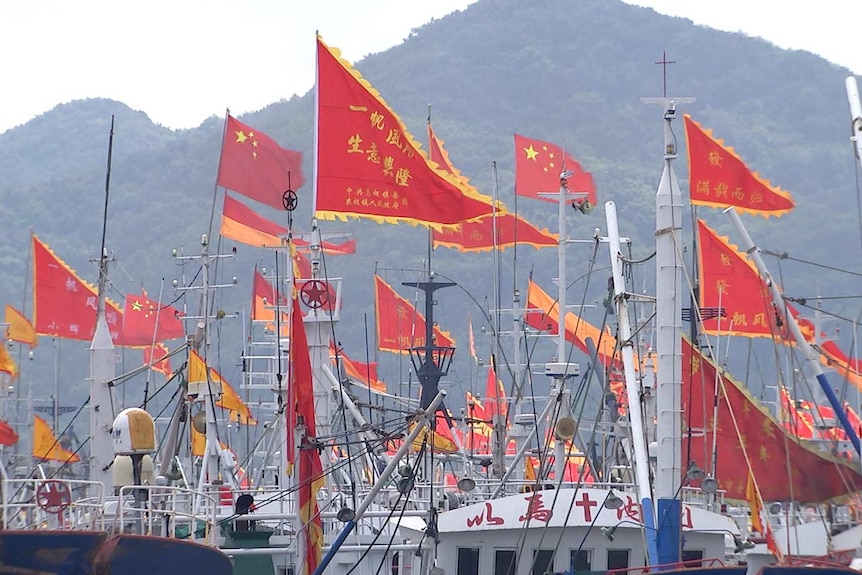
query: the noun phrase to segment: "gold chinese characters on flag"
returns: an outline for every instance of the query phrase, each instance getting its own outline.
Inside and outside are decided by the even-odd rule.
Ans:
[[[429,160],[399,118],[389,107],[376,90],[348,63],[339,57],[340,52],[327,46],[318,37],[317,130],[317,181],[315,209],[316,216],[328,219],[354,217],[363,217],[389,223],[405,222],[439,227],[473,219],[492,212],[490,198],[479,193],[462,179],[448,172]]]
[[[782,215],[792,210],[795,204],[789,194],[778,187],[773,186],[755,172],[751,172],[747,166],[731,147],[724,145],[722,141],[713,137],[711,130],[705,129],[687,114],[684,118],[688,149],[691,204],[720,208],[735,207],[738,211],[761,215],[765,217]]]

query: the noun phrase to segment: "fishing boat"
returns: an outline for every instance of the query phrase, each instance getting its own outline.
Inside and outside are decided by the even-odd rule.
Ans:
[[[153,416],[141,408],[131,408],[113,413],[112,389],[116,381],[114,345],[106,316],[105,289],[108,271],[108,253],[105,247],[108,187],[106,182],[106,198],[97,290],[81,284],[71,270],[61,265],[53,265],[57,288],[77,291],[80,285],[82,298],[91,298],[94,330],[90,348],[90,453],[87,478],[76,479],[54,473],[31,472],[21,478],[12,477],[2,466],[2,529],[0,533],[0,564],[5,572],[23,574],[49,573],[56,574],[101,573],[152,575],[180,570],[200,571],[217,575],[229,575],[232,571],[231,561],[217,546],[211,494],[167,485],[153,478],[153,455],[157,452]],[[112,119],[108,158],[108,183],[110,176],[113,123]]]

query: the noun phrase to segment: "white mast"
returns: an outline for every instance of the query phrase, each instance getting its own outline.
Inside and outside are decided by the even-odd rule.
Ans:
[[[668,98],[666,86],[666,66],[670,63],[663,53],[664,89],[662,98],[644,98],[642,102],[662,105],[664,109],[664,156],[663,169],[656,195],[656,322],[657,374],[656,397],[657,425],[656,435],[658,444],[654,494],[658,502],[656,518],[657,559],[660,564],[674,563],[680,560],[682,546],[680,493],[682,485],[682,416],[681,409],[682,381],[682,300],[685,294],[682,290],[682,197],[672,163],[677,157],[677,139],[672,129],[677,103],[693,102],[694,98]]]
[[[105,192],[102,238],[99,257],[99,272],[96,327],[89,351],[90,367],[90,376],[89,380],[90,396],[89,406],[90,414],[90,445],[89,480],[103,483],[105,494],[113,494],[113,480],[111,468],[114,459],[112,430],[114,417],[110,383],[116,375],[115,366],[115,352],[106,317],[105,292],[108,270],[108,257],[105,245],[107,215],[113,139],[113,116],[112,116],[109,140]]]

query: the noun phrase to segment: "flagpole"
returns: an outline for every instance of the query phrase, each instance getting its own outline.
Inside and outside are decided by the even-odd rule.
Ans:
[[[220,173],[222,160],[222,154],[220,151],[218,164],[217,168],[216,181],[214,185],[213,199],[211,209],[211,213],[207,233],[207,237],[212,237],[212,232],[218,196],[218,174]],[[223,131],[222,141],[220,150],[223,151],[226,140],[227,132],[228,128],[229,108],[226,108]]]
[[[24,277],[24,287],[22,297],[21,313],[26,319],[27,291],[29,286],[30,268],[33,255],[33,244],[32,240],[33,230],[31,227],[30,231],[31,239],[28,243],[28,251],[26,261]],[[21,426],[19,406],[21,400],[20,389],[23,379],[22,375],[23,343],[18,342],[18,381],[16,385],[16,403],[15,411],[16,425],[20,428]],[[18,443],[17,442],[12,453],[19,454]],[[32,384],[32,378],[28,378],[28,395],[30,392],[29,388]],[[25,422],[24,427],[29,428],[31,425],[28,418]],[[28,412],[28,417],[32,417],[32,408]],[[33,358],[31,346],[30,359]],[[29,453],[25,452],[25,457],[29,457]]]

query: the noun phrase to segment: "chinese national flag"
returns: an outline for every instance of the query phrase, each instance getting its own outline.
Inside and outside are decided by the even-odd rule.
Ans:
[[[305,550],[305,562],[302,572],[309,575],[314,572],[321,559],[323,539],[322,522],[319,513],[317,493],[325,484],[320,454],[310,439],[316,437],[316,427],[313,388],[313,375],[306,334],[299,302],[294,288],[291,316],[290,355],[290,389],[293,395],[293,402],[288,407],[288,435],[292,436],[297,419],[291,416],[294,409],[297,416],[301,416],[305,426],[305,433],[301,441],[298,457],[299,478],[299,517],[304,534]]]
[[[170,358],[167,357],[169,350],[164,343],[159,342],[152,346],[143,347],[143,359],[144,363],[151,366],[150,370],[163,374],[166,378],[174,374],[170,364]]]
[[[591,174],[584,171],[578,161],[566,153],[558,145],[514,134],[515,154],[515,191],[516,195],[553,202],[558,199],[539,192],[558,193],[561,187],[561,174],[564,169],[573,173],[567,178],[567,187],[570,193],[584,193],[592,206],[596,205],[597,197],[595,185]]]
[[[558,235],[550,233],[547,229],[540,230],[522,218],[511,213],[497,214],[497,220],[495,225],[492,215],[487,215],[473,221],[460,223],[456,226],[446,228],[442,230],[432,230],[433,248],[442,247],[454,248],[461,252],[478,252],[489,251],[495,248],[503,249],[516,245],[529,245],[538,248],[559,246]],[[498,239],[494,240],[494,230]]]
[[[148,298],[146,293],[136,295],[132,294],[126,295],[126,304],[123,316],[122,344],[128,346],[149,346],[154,342],[161,342],[185,337],[185,330],[181,318],[181,312],[170,305],[160,305],[156,302]]]
[[[396,293],[393,288],[375,273],[375,296],[377,320],[378,350],[402,354],[409,354],[409,347],[420,347],[425,345],[425,331],[426,327],[424,315],[418,312],[410,302]],[[433,331],[436,340],[435,345],[445,347],[454,347],[454,341],[450,334],[434,326]]]
[[[692,205],[704,205],[718,208],[735,207],[740,211],[768,217],[772,215],[780,216],[792,210],[795,204],[788,193],[764,180],[756,173],[752,173],[742,160],[731,147],[725,146],[722,141],[713,137],[711,130],[707,130],[685,114],[684,119],[688,145],[690,192]]]
[[[491,200],[426,158],[425,154],[396,114],[392,111],[372,86],[348,63],[340,58],[340,51],[327,47],[318,36],[317,131],[317,181],[316,214],[327,219],[354,217],[364,217],[387,223],[407,222],[435,227],[470,220],[491,212]]]
[[[281,147],[267,135],[244,124],[228,115],[216,184],[252,199],[280,210],[284,210],[282,196],[287,189],[298,190],[304,182],[301,166],[301,153]]]
[[[691,442],[691,457],[698,462],[711,460],[715,438],[718,456],[716,467],[719,471],[718,480],[726,498],[741,501],[748,499],[747,488],[750,472],[762,480],[758,484],[762,501],[784,501],[795,500],[802,503],[820,502],[862,489],[862,476],[850,463],[806,447],[749,394],[742,384],[732,379],[684,338],[682,347],[683,357],[682,388],[683,408],[690,433],[684,432],[684,442]],[[700,398],[715,396],[717,381],[719,403],[717,420],[713,421],[713,402],[703,403]],[[751,471],[743,463],[743,445],[751,466]]]
[[[27,344],[32,348],[38,346],[38,338],[35,329],[29,320],[19,311],[10,305],[7,304],[5,308],[5,322],[10,325],[7,329],[7,339],[17,342]]]
[[[33,449],[32,456],[42,461],[56,461],[64,463],[74,463],[80,461],[80,457],[76,454],[69,451],[60,446],[59,441],[54,434],[47,422],[38,416],[34,416],[33,441]]]
[[[66,263],[59,259],[49,247],[33,235],[34,273],[34,300],[33,323],[37,334],[72,339],[90,341],[95,331],[98,295],[96,288],[82,280]],[[105,317],[113,342],[123,345],[119,338],[123,322],[123,315],[118,305],[106,299]]]

